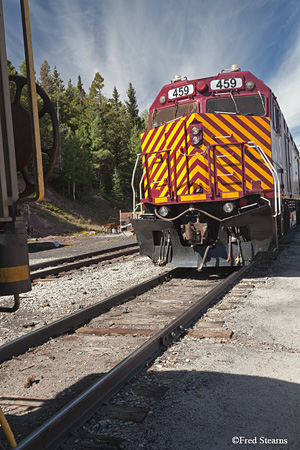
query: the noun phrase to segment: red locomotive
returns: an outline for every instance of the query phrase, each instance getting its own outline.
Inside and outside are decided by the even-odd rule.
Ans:
[[[138,157],[133,176],[134,208],[137,200],[135,181],[138,159],[142,159],[143,172],[139,187],[141,210],[132,221],[140,247],[141,254],[149,256],[154,262],[179,267],[192,267],[200,269],[206,266],[246,265],[259,252],[266,251],[277,245],[278,238],[297,222],[300,196],[299,187],[299,153],[274,95],[269,87],[251,73],[233,65],[230,70],[224,70],[216,76],[191,81],[179,76],[163,87],[151,107],[149,118],[149,131],[141,135],[142,152]]]

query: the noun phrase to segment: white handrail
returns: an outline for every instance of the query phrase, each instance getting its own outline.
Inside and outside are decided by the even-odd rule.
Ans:
[[[273,178],[274,186],[274,192],[275,202],[274,201],[275,214],[271,217],[276,217],[281,214],[281,205],[280,188],[280,184],[277,172],[274,167],[269,160],[267,156],[260,146],[256,145],[254,141],[249,141],[247,145],[249,147],[255,148],[259,153],[262,157],[264,161],[271,173]]]
[[[136,171],[138,162],[141,155],[141,153],[137,155],[135,164],[132,176],[131,185],[133,193],[133,217],[135,220],[136,216],[136,194],[134,186],[134,182],[135,176]]]

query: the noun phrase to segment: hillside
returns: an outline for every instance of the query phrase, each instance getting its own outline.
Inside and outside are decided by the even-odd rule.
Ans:
[[[80,202],[64,197],[56,192],[52,188],[46,187],[45,196],[43,201],[39,203],[32,203],[23,206],[23,213],[30,237],[43,237],[51,235],[62,235],[71,234],[89,231],[101,232],[106,225],[113,222],[118,224],[119,210],[112,208],[108,202],[98,196],[94,195],[89,202]]]

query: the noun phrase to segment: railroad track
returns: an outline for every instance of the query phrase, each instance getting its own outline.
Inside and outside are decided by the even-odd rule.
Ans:
[[[33,414],[31,421],[40,426],[34,430],[26,423],[24,431],[20,432],[18,449],[56,449],[80,426],[144,367],[174,341],[187,332],[189,328],[203,313],[207,308],[244,274],[249,266],[232,273],[196,273],[192,276],[186,277],[175,269],[77,312],[0,347],[0,359],[4,373],[8,366],[18,374],[17,378],[28,376],[26,382],[33,386],[37,383],[48,383],[61,374],[54,374],[58,369],[66,375],[80,366],[79,375],[72,374],[72,380],[82,379],[80,383],[70,384],[63,382],[63,393],[51,398],[39,399],[40,405]],[[217,333],[225,338],[230,336],[230,330],[219,329]],[[55,352],[54,363],[39,364]],[[16,397],[6,404],[7,411],[15,405]],[[30,374],[36,371],[45,374],[42,379]],[[20,428],[20,417],[17,413],[14,417]],[[74,356],[68,358],[66,352],[67,347]],[[54,344],[59,346],[57,351],[53,349]],[[46,344],[37,347],[42,341]],[[27,431],[32,432],[25,438]],[[51,418],[44,417],[50,414]]]
[[[136,254],[139,252],[139,247],[136,243],[126,245],[82,254],[74,256],[50,260],[30,265],[31,280],[36,280],[40,278],[44,278],[51,275],[56,275],[63,272],[66,272],[102,262],[107,261],[121,257]]]

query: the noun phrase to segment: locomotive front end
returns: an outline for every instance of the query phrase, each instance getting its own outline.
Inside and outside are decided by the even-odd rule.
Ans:
[[[140,184],[141,211],[132,222],[140,247],[141,254],[147,255],[155,262],[172,266],[201,268],[212,266],[243,265],[251,261],[258,252],[266,251],[276,244],[276,222],[281,210],[279,177],[272,158],[270,117],[268,113],[270,90],[249,72],[242,72],[236,67],[231,73],[221,73],[217,77],[191,81],[178,77],[163,88],[150,110],[150,130],[141,136],[142,153],[138,156],[142,160],[143,172]]]

